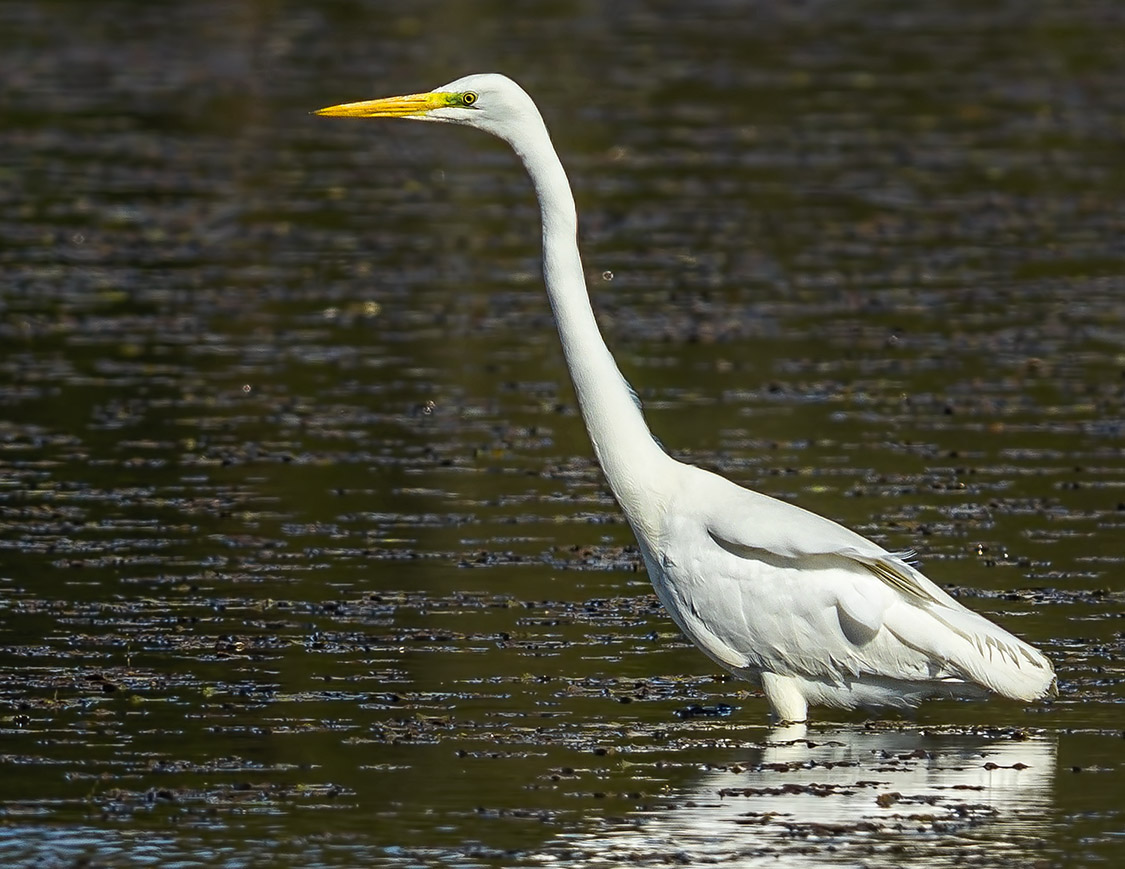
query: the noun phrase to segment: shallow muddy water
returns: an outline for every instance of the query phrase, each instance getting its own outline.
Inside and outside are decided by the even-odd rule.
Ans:
[[[0,863],[7,865],[326,866],[849,865],[1114,865],[1125,853],[1122,540],[1125,536],[1125,14],[1117,4],[664,3],[56,2],[0,2],[0,343]],[[829,516],[897,549],[914,549],[932,579],[1048,652],[1060,672],[1060,698],[1049,704],[931,702],[914,719],[873,722],[820,710],[809,727],[771,728],[762,696],[715,671],[660,611],[621,518],[591,457],[539,282],[537,213],[527,181],[503,146],[475,132],[409,123],[328,121],[307,113],[329,103],[427,89],[470,71],[507,71],[537,97],[576,188],[590,288],[607,339],[644,401],[653,430],[673,454]]]

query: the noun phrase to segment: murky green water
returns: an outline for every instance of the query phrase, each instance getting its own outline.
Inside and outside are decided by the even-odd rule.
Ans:
[[[1125,12],[1112,2],[971,4],[484,3],[68,2],[0,2],[0,409],[0,861],[5,865],[336,866],[669,864],[1076,865],[1119,862],[1125,818],[1122,541],[1125,528]],[[538,279],[538,216],[526,181],[502,146],[470,131],[409,124],[329,122],[306,114],[326,103],[429,88],[469,71],[509,72],[538,98],[577,189],[591,289],[610,343],[645,401],[654,431],[675,454],[835,518],[895,548],[914,548],[933,579],[1049,652],[1060,672],[1061,697],[1051,705],[931,703],[913,720],[870,724],[825,713],[807,730],[770,730],[764,699],[716,673],[661,613],[585,441]]]

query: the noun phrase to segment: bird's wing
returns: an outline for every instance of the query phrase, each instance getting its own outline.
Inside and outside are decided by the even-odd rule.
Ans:
[[[885,551],[877,555],[865,551],[842,549],[838,554],[861,566],[894,591],[902,595],[905,600],[914,605],[925,608],[948,608],[963,609],[962,605],[905,560],[910,553],[893,553]]]
[[[824,517],[783,501],[742,488],[716,475],[707,474],[712,487],[716,480],[721,484],[710,503],[719,507],[709,511],[706,520],[707,532],[716,543],[734,553],[778,559],[838,558],[863,568],[889,588],[916,606],[963,607],[908,562],[911,553],[892,553],[859,534]]]
[[[822,676],[861,672],[911,679],[928,670],[929,678],[964,678],[1011,696],[1039,697],[1053,682],[1053,667],[1039,652],[982,616],[968,610],[905,560],[907,556],[894,553],[828,519],[795,506],[740,487],[714,474],[698,478],[707,508],[704,523],[709,540],[740,560],[732,563],[726,580],[742,602],[748,644],[765,631],[780,639],[783,626],[806,626],[823,655],[807,654],[801,643],[774,642],[773,651],[800,673]],[[773,606],[780,607],[771,623],[755,611]],[[733,648],[736,636],[715,624],[716,630]],[[751,576],[777,585],[749,589]]]

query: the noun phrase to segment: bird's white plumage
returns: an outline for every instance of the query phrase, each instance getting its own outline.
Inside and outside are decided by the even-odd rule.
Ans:
[[[404,117],[474,126],[506,140],[525,165],[541,205],[545,282],[583,417],[602,469],[637,538],[656,594],[681,630],[715,662],[762,687],[775,715],[784,720],[805,720],[809,704],[842,707],[910,707],[930,696],[978,697],[991,692],[1027,701],[1055,692],[1055,674],[1049,661],[1034,648],[959,604],[906,561],[856,533],[809,511],[746,489],[712,473],[671,459],[655,442],[598,329],[588,297],[576,241],[577,219],[569,184],[537,107],[521,88],[503,75],[469,75],[425,94],[332,107],[321,114]]]

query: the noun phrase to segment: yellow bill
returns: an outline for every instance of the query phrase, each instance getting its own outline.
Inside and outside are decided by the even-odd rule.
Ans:
[[[440,92],[422,93],[341,104],[320,109],[314,112],[319,116],[368,118],[373,117],[400,117],[405,118],[420,117],[434,109],[445,107],[455,103],[459,95]]]

